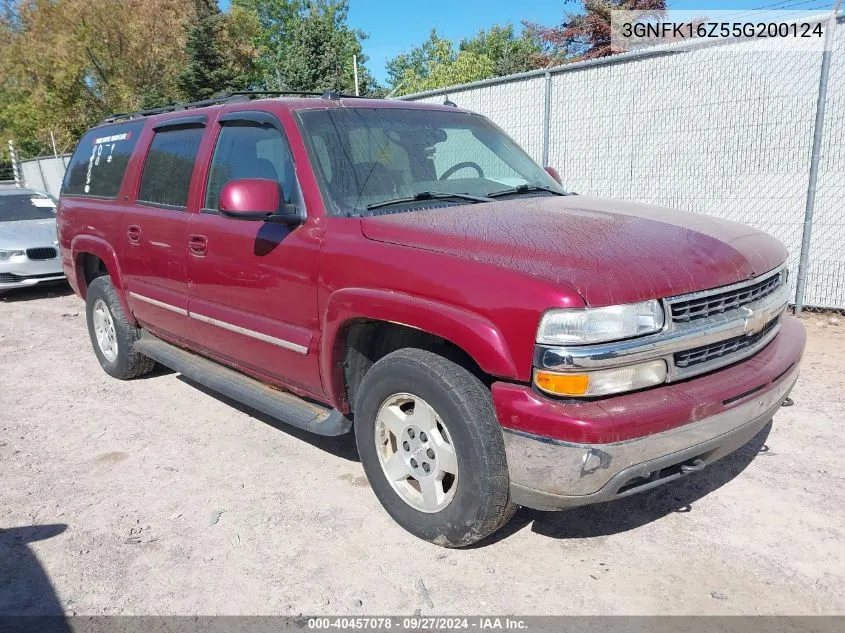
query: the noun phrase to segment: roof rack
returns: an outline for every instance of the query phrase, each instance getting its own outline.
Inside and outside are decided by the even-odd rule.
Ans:
[[[235,103],[249,101],[255,98],[263,97],[297,96],[301,97],[314,96],[330,100],[337,100],[341,98],[371,98],[333,91],[266,91],[259,90],[255,91],[236,91],[223,93],[208,99],[193,102],[177,103],[166,106],[132,112],[124,112],[112,114],[101,121],[99,125],[160,114],[198,108],[227,103]]]

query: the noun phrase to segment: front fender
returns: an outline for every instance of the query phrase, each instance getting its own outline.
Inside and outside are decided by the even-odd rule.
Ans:
[[[323,318],[320,357],[321,377],[333,403],[344,403],[342,367],[334,362],[343,345],[342,333],[347,324],[357,320],[370,319],[395,323],[424,331],[449,341],[469,354],[483,371],[499,378],[517,379],[517,369],[503,336],[493,323],[473,312],[447,304],[398,292],[361,288],[345,288],[335,292],[329,297]]]

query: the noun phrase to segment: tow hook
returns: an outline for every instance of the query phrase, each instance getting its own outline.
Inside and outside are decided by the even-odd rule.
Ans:
[[[781,406],[784,407],[789,407],[794,405],[794,401],[789,397],[787,397],[783,402]]]
[[[702,459],[699,458],[694,460],[691,464],[684,464],[680,466],[680,470],[684,473],[687,474],[700,471],[704,469],[706,465]]]

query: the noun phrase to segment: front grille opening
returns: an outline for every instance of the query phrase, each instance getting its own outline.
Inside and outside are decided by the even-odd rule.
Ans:
[[[26,250],[27,257],[32,260],[49,260],[57,258],[57,249],[52,247],[40,247],[38,248],[32,248]]]
[[[769,322],[759,332],[749,335],[743,335],[731,338],[708,345],[676,353],[674,357],[675,366],[681,368],[691,367],[711,360],[733,354],[756,344],[770,333],[778,324],[779,316]]]
[[[726,312],[726,311],[738,308],[763,298],[771,294],[781,287],[785,275],[781,272],[760,281],[752,285],[737,289],[721,292],[715,291],[711,294],[693,299],[670,302],[671,315],[674,322],[687,322]]]

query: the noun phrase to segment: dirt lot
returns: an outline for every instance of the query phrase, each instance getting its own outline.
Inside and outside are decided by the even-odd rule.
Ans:
[[[314,438],[225,401],[166,371],[130,383],[112,380],[102,372],[90,348],[81,301],[62,288],[14,294],[0,302],[0,613],[157,614],[404,614],[463,613],[570,614],[784,614],[845,613],[845,481],[842,456],[845,397],[845,323],[831,326],[827,317],[807,319],[809,345],[793,408],[784,408],[750,445],[699,474],[627,500],[560,513],[520,511],[511,524],[491,541],[465,551],[450,551],[415,540],[391,521],[368,488],[351,439]]]

